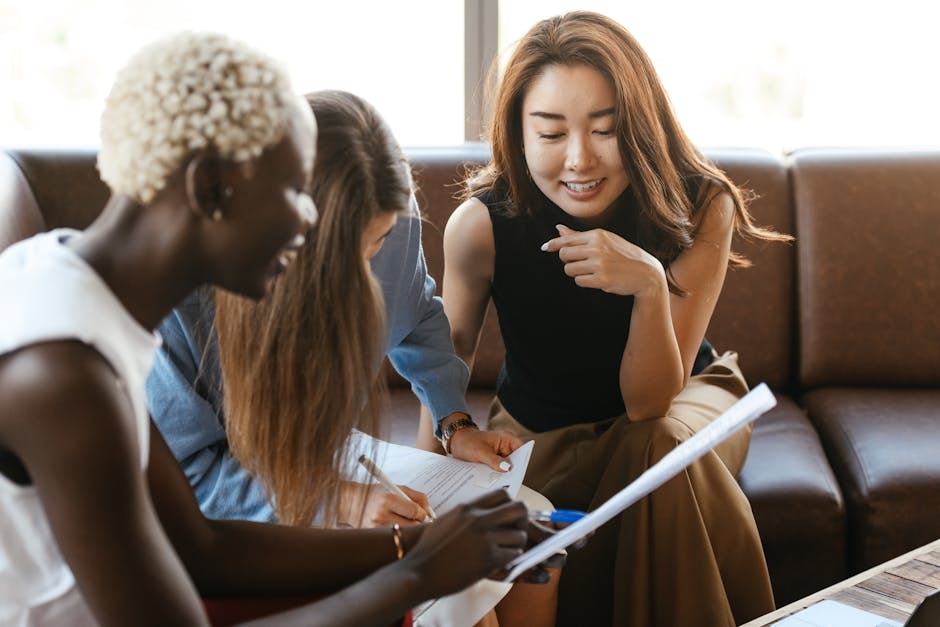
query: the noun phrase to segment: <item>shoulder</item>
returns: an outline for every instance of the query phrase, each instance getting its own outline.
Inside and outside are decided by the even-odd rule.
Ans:
[[[29,346],[0,358],[0,438],[9,443],[20,442],[29,450],[31,443],[38,443],[47,456],[63,448],[78,450],[86,446],[100,448],[110,442],[129,451],[136,446],[132,408],[117,376],[103,356],[90,346],[77,341],[54,341]]]
[[[463,275],[489,279],[492,277],[496,253],[492,222],[488,208],[477,198],[470,198],[457,207],[448,220],[444,234],[445,271],[449,272],[452,269]]]
[[[479,199],[474,197],[464,201],[453,212],[448,220],[445,230],[445,247],[452,250],[460,250],[470,254],[494,253],[493,223],[490,213],[486,205]]]
[[[700,189],[696,202],[697,208],[694,215],[695,229],[695,238],[719,235],[730,234],[734,227],[736,210],[734,200],[731,193],[718,184],[706,182]]]

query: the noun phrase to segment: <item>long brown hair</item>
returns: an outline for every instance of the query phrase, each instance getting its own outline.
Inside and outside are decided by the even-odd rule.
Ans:
[[[751,219],[742,192],[692,144],[678,123],[666,93],[649,58],[632,35],[616,21],[594,12],[576,11],[540,21],[524,35],[510,57],[495,95],[488,133],[493,156],[489,164],[470,173],[465,185],[465,199],[488,189],[505,198],[504,209],[512,215],[530,215],[538,210],[540,191],[528,175],[523,151],[522,104],[531,84],[550,66],[588,65],[608,79],[615,94],[616,131],[621,158],[631,181],[630,186],[639,206],[638,226],[641,244],[666,266],[671,291],[683,294],[668,272],[670,262],[692,245],[699,219],[698,210],[707,206],[716,193],[727,192],[734,202],[736,231],[744,236],[788,242],[792,238],[758,226]],[[750,266],[745,258],[733,252],[729,261],[732,266]]]
[[[362,233],[378,213],[407,211],[412,193],[411,173],[403,152],[377,111],[360,97],[341,91],[321,91],[306,96],[319,125],[312,191],[320,216],[299,256],[285,274],[277,279],[269,296],[257,303],[218,290],[216,294],[216,315],[228,436],[234,456],[251,472],[262,479],[283,524],[309,525],[322,509],[326,525],[334,521],[337,512],[340,480],[347,463],[348,441],[352,428],[374,433],[386,396],[384,378],[378,375],[385,348],[385,310],[381,290],[362,253]]]

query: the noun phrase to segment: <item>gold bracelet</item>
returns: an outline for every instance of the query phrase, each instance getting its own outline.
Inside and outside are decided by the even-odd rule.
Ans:
[[[401,560],[405,554],[405,550],[403,541],[401,528],[399,524],[396,523],[391,526],[393,541],[394,542],[396,551],[396,559]]]

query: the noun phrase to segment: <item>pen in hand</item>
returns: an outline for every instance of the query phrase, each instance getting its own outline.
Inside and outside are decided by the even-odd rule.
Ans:
[[[401,497],[407,500],[412,499],[398,486],[379,468],[363,453],[358,459],[359,463],[376,479],[376,481],[388,491]],[[429,522],[435,520],[436,516],[429,503],[426,508],[428,515],[424,521]]]

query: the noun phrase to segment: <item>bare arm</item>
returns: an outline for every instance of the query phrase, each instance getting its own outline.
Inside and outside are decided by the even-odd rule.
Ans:
[[[403,529],[408,555],[396,562],[390,530],[317,531],[251,523],[209,521],[201,515],[183,475],[154,428],[149,482],[159,494],[156,499],[166,533],[150,500],[129,404],[109,367],[94,350],[76,342],[56,342],[31,348],[0,360],[0,445],[22,461],[44,504],[57,543],[93,613],[102,625],[206,625],[206,618],[184,563],[205,594],[283,594],[336,588],[375,571],[346,590],[286,615],[265,619],[261,624],[384,625],[421,600],[454,592],[509,562],[526,545],[526,508],[498,491],[449,513],[432,526]]]
[[[450,217],[444,231],[444,249],[445,263],[443,289],[444,308],[451,326],[451,335],[456,353],[472,370],[475,353],[490,296],[490,285],[494,274],[495,258],[495,243],[493,238],[492,225],[485,205],[477,199],[470,199],[461,204]]]
[[[76,342],[54,342],[27,348],[6,358],[0,374],[0,396],[4,409],[0,430],[3,443],[21,459],[42,501],[57,544],[91,610],[102,625],[207,625],[195,588],[162,529],[148,495],[130,403],[103,358],[91,348]]]
[[[475,354],[490,297],[490,285],[493,277],[495,261],[495,245],[490,217],[485,205],[477,199],[470,199],[461,204],[450,217],[444,233],[444,247],[445,265],[443,287],[444,309],[451,326],[451,335],[457,355],[472,369]],[[509,432],[462,430],[455,433],[450,443],[451,452],[456,458],[485,463],[492,468],[505,471],[507,466],[500,467],[507,456],[523,443]],[[452,415],[441,421],[442,427],[461,415]]]
[[[688,381],[693,363],[722,287],[726,269],[733,226],[733,207],[728,194],[718,194],[703,211],[702,222],[693,246],[682,253],[671,266],[676,282],[689,293],[684,297],[672,295],[668,292],[664,268],[654,257],[639,247],[603,229],[577,233],[562,226],[559,237],[549,241],[547,251],[558,253],[565,265],[565,271],[581,286],[634,297],[629,336],[623,355],[619,374],[621,391],[628,414],[632,420],[640,420],[664,415],[675,396]]]

